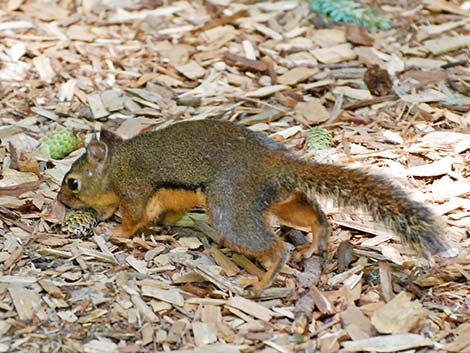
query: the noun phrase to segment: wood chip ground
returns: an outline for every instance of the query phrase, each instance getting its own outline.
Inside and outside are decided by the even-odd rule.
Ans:
[[[470,81],[470,6],[468,1],[375,1],[393,21],[391,30],[367,32],[356,26],[319,21],[306,1],[257,2],[220,0],[198,1],[124,0],[3,0],[0,9],[0,352],[264,352],[328,352],[347,351],[470,352]],[[126,139],[148,129],[161,128],[178,120],[199,119],[229,119],[268,135],[309,159],[323,156],[303,149],[309,128],[319,124],[330,132],[333,146],[323,158],[339,163],[376,168],[414,190],[415,197],[429,202],[448,223],[448,236],[460,250],[459,257],[427,266],[411,251],[358,210],[339,210],[327,202],[322,203],[334,227],[327,264],[322,273],[315,257],[300,263],[291,260],[261,297],[251,298],[243,286],[264,273],[266,265],[217,245],[214,233],[197,211],[172,229],[153,227],[124,244],[109,243],[109,230],[119,217],[100,224],[91,238],[78,239],[62,234],[60,225],[67,212],[55,199],[62,178],[82,148],[62,160],[51,160],[36,150],[41,138],[61,127],[70,127],[90,139],[92,132],[106,126]]]

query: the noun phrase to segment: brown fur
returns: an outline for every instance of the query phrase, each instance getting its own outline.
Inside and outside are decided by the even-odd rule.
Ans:
[[[312,163],[296,158],[284,146],[234,123],[204,120],[179,123],[158,131],[145,133],[130,140],[121,141],[109,133],[103,134],[100,141],[93,140],[87,149],[87,153],[74,163],[62,186],[59,199],[70,206],[88,206],[96,209],[102,219],[109,217],[119,205],[122,211],[122,225],[115,228],[113,236],[130,236],[157,218],[164,222],[173,222],[193,206],[204,206],[210,222],[220,236],[222,242],[232,249],[251,256],[270,258],[273,264],[257,286],[258,290],[270,283],[287,259],[287,251],[282,241],[277,238],[268,225],[267,219],[272,214],[291,226],[309,227],[316,242],[314,246],[319,253],[326,254],[330,229],[326,217],[316,200],[318,196],[333,198],[342,206],[361,207],[370,212],[374,220],[388,226],[419,251],[435,254],[447,250],[447,245],[441,236],[443,232],[442,224],[424,204],[411,199],[403,189],[388,178],[362,170],[350,169],[341,166]]]
[[[311,201],[302,193],[294,193],[287,199],[274,205],[269,211],[280,219],[283,224],[296,228],[303,228],[308,227],[312,234],[313,240],[313,244],[307,244],[298,248],[299,252],[295,257],[299,258],[305,253],[309,252],[312,247],[315,253],[322,254],[327,250],[327,245],[331,230],[326,216],[318,204],[315,200]]]

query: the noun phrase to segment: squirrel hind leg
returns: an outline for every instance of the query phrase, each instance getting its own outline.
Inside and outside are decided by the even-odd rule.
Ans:
[[[288,259],[288,252],[285,244],[282,240],[278,238],[275,246],[270,252],[267,256],[271,259],[271,264],[268,270],[262,278],[253,285],[253,292],[255,295],[259,295],[263,289],[270,286],[277,275]]]
[[[271,265],[263,278],[254,284],[253,290],[256,295],[264,288],[270,285],[279,271],[286,262],[288,257],[288,252],[286,248],[285,243],[274,234],[268,225],[268,214],[267,210],[261,212],[260,209],[247,207],[254,205],[249,202],[237,203],[236,200],[228,198],[213,200],[218,202],[214,202],[208,197],[206,208],[209,221],[215,229],[219,236],[222,244],[242,254],[254,257],[258,259],[271,259]]]
[[[184,216],[188,211],[188,209],[180,209],[178,210],[167,210],[163,211],[160,215],[158,215],[156,223],[159,225],[163,225],[165,226],[174,224]]]
[[[311,230],[313,238],[313,243],[308,243],[299,247],[295,257],[298,260],[313,249],[313,252],[319,255],[325,255],[327,249],[329,237],[331,233],[331,228],[326,215],[322,210],[320,206],[316,200],[307,198],[303,193],[294,193],[288,198],[274,205],[269,211],[281,220],[280,221],[288,226],[302,228],[307,227]]]

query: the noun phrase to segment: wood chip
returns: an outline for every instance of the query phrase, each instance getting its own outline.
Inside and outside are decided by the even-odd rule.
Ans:
[[[184,304],[184,299],[178,290],[171,289],[169,290],[161,289],[150,286],[142,286],[142,295],[154,298],[160,300],[182,307]]]
[[[362,339],[373,336],[373,327],[370,321],[364,314],[360,309],[353,305],[350,305],[347,310],[341,312],[341,318],[343,322],[346,326],[346,330],[350,335],[352,339],[356,341]]]
[[[437,176],[447,174],[452,171],[452,164],[455,159],[449,156],[442,159],[438,161],[420,166],[416,166],[412,167],[407,170],[407,174],[413,176],[421,176],[419,177],[428,176]]]
[[[308,102],[300,102],[296,104],[295,109],[300,114],[302,118],[302,122],[308,124],[319,124],[326,121],[331,117],[327,109],[320,103],[313,100]]]
[[[217,341],[217,336],[213,329],[208,325],[204,323],[196,321],[192,323],[192,329],[194,334],[195,342],[197,346],[204,346],[212,343],[216,341]]]
[[[224,52],[224,59],[229,65],[233,65],[241,68],[245,70],[265,71],[269,68],[268,67],[264,62],[257,60],[251,59],[228,52]]]
[[[112,112],[121,110],[124,106],[122,97],[117,91],[113,90],[107,90],[101,93],[101,99],[107,111]]]
[[[265,97],[275,93],[278,92],[285,90],[289,88],[289,86],[283,85],[273,85],[271,86],[263,87],[254,91],[253,91],[246,93],[246,97],[250,97],[257,98]]]
[[[372,97],[371,93],[367,90],[350,88],[351,87],[341,86],[343,87],[338,87],[334,88],[333,93],[339,95],[344,95],[350,98],[360,100],[367,100],[372,99]]]
[[[38,312],[41,306],[41,299],[39,295],[34,291],[26,288],[15,285],[11,285],[8,287],[8,291],[11,297],[17,313],[20,320],[31,321]]]
[[[437,39],[429,40],[424,42],[424,46],[427,50],[431,51],[433,55],[439,55],[451,51],[456,50],[462,47],[468,46],[468,43],[470,43],[470,36],[456,36],[454,37],[446,37]]]
[[[361,340],[343,342],[344,350],[355,352],[361,351],[378,352],[393,352],[422,347],[432,346],[434,341],[416,334],[400,334],[398,335],[390,335],[373,337]]]
[[[242,297],[232,297],[227,301],[226,305],[240,310],[254,317],[263,321],[269,322],[274,314],[272,311],[257,303],[253,301],[246,299]]]
[[[372,314],[371,322],[378,331],[382,333],[391,333],[395,334],[400,333],[407,333],[418,325],[419,322],[423,320],[426,315],[421,303],[417,301],[412,301],[409,295],[405,292],[401,292],[396,297],[376,311]]]
[[[195,353],[284,352],[344,352],[343,343],[351,338],[363,351],[429,350],[468,351],[469,320],[470,238],[469,163],[470,143],[468,51],[470,1],[428,0],[421,2],[386,2],[379,9],[389,18],[397,19],[387,31],[328,21],[327,25],[310,11],[311,3],[294,0],[263,2],[228,0],[193,1],[119,0],[97,1],[6,0],[0,11],[0,245],[1,249],[0,302],[0,352],[39,350],[90,352],[144,352],[151,351]],[[205,213],[198,209],[177,221],[177,228],[152,225],[119,244],[109,239],[109,231],[120,219],[118,214],[97,224],[93,237],[71,238],[60,233],[67,208],[57,201],[57,192],[72,163],[84,153],[83,147],[61,160],[50,160],[34,150],[45,135],[61,127],[71,128],[88,142],[93,131],[111,130],[124,139],[180,121],[197,119],[228,120],[243,124],[255,132],[270,136],[302,159],[306,128],[323,123],[334,139],[329,156],[304,156],[361,169],[364,165],[386,169],[397,179],[411,178],[411,187],[448,224],[446,234],[457,257],[439,260],[431,271],[411,271],[416,255],[400,242],[395,234],[372,222],[366,212],[348,206],[344,211],[320,200],[334,226],[326,260],[307,251],[305,260],[289,259],[272,285],[254,299],[249,286],[267,273],[258,260],[222,246],[217,232],[207,224]],[[402,286],[419,298],[393,304]],[[383,332],[414,332],[418,344],[406,340],[411,336],[381,336]],[[273,219],[273,232],[282,236],[289,231]],[[312,238],[306,227],[295,239]],[[45,332],[62,338],[46,342]]]
[[[139,295],[135,294],[131,296],[131,300],[134,305],[139,312],[145,319],[146,320],[150,322],[158,322],[159,318],[154,314],[152,310]]]
[[[51,65],[49,57],[43,56],[45,55],[41,55],[39,56],[38,56],[33,59],[33,63],[42,81],[48,82],[48,83],[52,81],[56,74]]]
[[[342,62],[347,60],[351,60],[355,58],[356,54],[354,52],[351,48],[351,44],[347,43],[336,46],[318,49],[313,50],[312,53],[317,59],[319,61],[323,63],[330,64]]]
[[[212,247],[209,251],[209,253],[214,259],[218,265],[222,267],[226,275],[230,277],[237,275],[240,271],[240,269],[231,261],[220,250],[214,247]]]
[[[294,85],[302,82],[308,79],[319,71],[318,69],[301,68],[299,67],[288,71],[279,77],[278,76],[278,81],[280,84],[287,85]]]
[[[138,260],[132,256],[128,256],[127,258],[126,256],[126,262],[136,270],[141,273],[146,274],[148,273],[147,262],[142,260]]]
[[[184,65],[176,66],[177,70],[188,78],[192,80],[195,80],[204,76],[206,71],[197,62],[193,61],[190,62]]]
[[[101,94],[93,94],[88,96],[87,95],[87,100],[93,115],[94,119],[99,119],[109,115],[109,113],[106,109],[101,98]]]

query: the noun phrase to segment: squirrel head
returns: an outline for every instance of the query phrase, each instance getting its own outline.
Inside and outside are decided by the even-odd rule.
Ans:
[[[59,201],[72,208],[83,207],[89,207],[97,210],[99,219],[105,219],[110,217],[119,206],[119,202],[118,195],[112,191],[110,176],[110,164],[112,160],[112,156],[117,145],[122,142],[122,139],[116,135],[103,129],[100,134],[100,141],[94,136],[88,145],[84,154],[74,162],[70,170],[64,177],[58,197]]]

